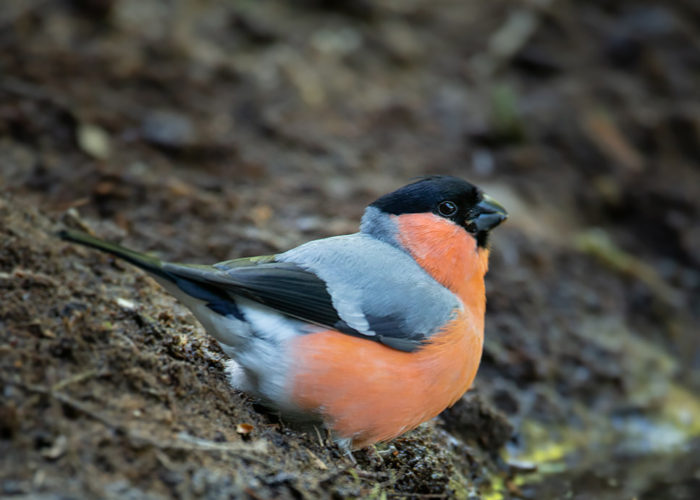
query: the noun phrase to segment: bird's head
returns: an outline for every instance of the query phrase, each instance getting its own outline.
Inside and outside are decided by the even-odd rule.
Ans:
[[[469,182],[451,176],[431,176],[419,180],[381,197],[368,207],[362,221],[361,231],[406,251],[415,259],[417,263],[438,281],[456,293],[466,296],[483,287],[483,277],[488,269],[488,240],[490,231],[507,218],[507,212],[502,206]],[[470,285],[472,279],[478,280]]]
[[[458,226],[473,237],[479,247],[486,247],[490,231],[509,217],[504,207],[469,182],[452,176],[429,176],[411,183],[381,197],[370,205],[381,213],[399,218],[419,214],[435,219],[435,225],[449,223]]]

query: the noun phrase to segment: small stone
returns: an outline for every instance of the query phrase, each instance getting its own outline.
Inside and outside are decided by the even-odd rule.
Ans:
[[[144,118],[141,127],[141,133],[145,140],[159,146],[169,148],[180,148],[188,146],[195,142],[195,133],[191,122],[188,117],[181,114],[169,111],[153,111]]]
[[[94,158],[103,160],[109,157],[111,150],[110,138],[106,131],[96,125],[88,124],[80,124],[77,130],[77,141],[81,149],[86,153]]]
[[[134,302],[124,298],[120,297],[116,299],[116,303],[122,308],[128,311],[133,311],[137,308]]]

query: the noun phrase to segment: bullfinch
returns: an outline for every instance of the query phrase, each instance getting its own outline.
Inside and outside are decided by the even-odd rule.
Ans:
[[[111,253],[147,271],[152,277],[187,306],[229,357],[226,368],[232,384],[276,409],[303,419],[323,421],[341,445],[356,449],[396,437],[430,419],[457,401],[471,387],[482,353],[485,307],[484,276],[488,269],[488,232],[508,217],[504,208],[471,183],[451,176],[431,176],[420,179],[374,201],[365,210],[358,233],[315,240],[283,253],[225,261],[211,266],[169,263],[69,229],[60,233],[61,238]]]

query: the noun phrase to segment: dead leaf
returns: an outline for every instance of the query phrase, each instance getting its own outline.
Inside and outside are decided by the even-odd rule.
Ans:
[[[42,456],[48,459],[54,460],[62,456],[66,452],[67,446],[67,438],[63,435],[59,435],[51,447],[42,449],[41,452]]]
[[[243,436],[247,436],[248,435],[254,430],[254,426],[252,424],[244,423],[239,423],[236,427],[236,432],[241,435]]]

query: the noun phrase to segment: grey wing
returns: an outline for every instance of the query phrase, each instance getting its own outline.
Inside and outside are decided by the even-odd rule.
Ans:
[[[230,309],[236,296],[242,296],[297,319],[345,333],[373,340],[402,351],[414,351],[420,347],[451,318],[461,304],[451,292],[435,281],[405,253],[377,240],[359,234],[314,241],[278,256],[230,261],[210,266],[190,266],[166,263],[162,269],[179,279],[178,286],[189,294],[208,302],[210,308],[222,314],[236,313]]]
[[[240,315],[235,305],[235,296],[242,296],[294,318],[351,335],[364,337],[403,351],[414,351],[427,339],[425,334],[404,328],[406,324],[399,315],[369,314],[361,318],[366,322],[361,331],[352,327],[342,317],[336,308],[325,282],[315,274],[293,263],[277,262],[268,262],[247,266],[239,266],[228,270],[208,267],[190,266],[168,263],[164,264],[164,270],[177,278],[176,283],[183,291],[196,298],[206,301],[210,309],[221,314]]]
[[[364,336],[399,350],[410,351],[416,350],[453,318],[456,311],[462,308],[461,301],[450,291],[437,282],[414,261],[405,251],[361,233],[311,242],[277,256],[278,261],[293,263],[313,273],[324,281],[338,315],[348,327]]]

